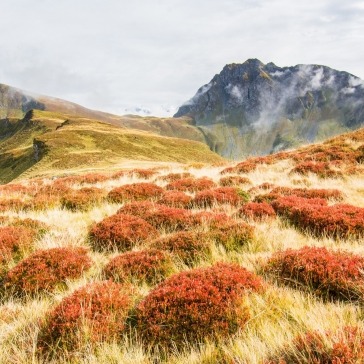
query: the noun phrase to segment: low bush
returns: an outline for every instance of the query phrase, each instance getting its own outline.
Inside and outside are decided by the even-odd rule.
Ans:
[[[149,284],[156,284],[162,280],[173,272],[173,266],[172,261],[168,253],[155,249],[146,250],[124,253],[112,259],[104,268],[103,272],[107,279],[111,279],[118,282],[133,281],[140,283],[145,281]]]
[[[220,186],[227,187],[231,187],[243,185],[251,185],[252,183],[248,178],[241,176],[236,175],[233,175],[229,176],[221,177],[219,181]]]
[[[182,208],[186,208],[190,207],[192,199],[193,198],[180,191],[166,191],[162,196],[157,202],[160,204],[172,207]]]
[[[24,253],[30,249],[34,239],[36,235],[33,229],[28,228],[21,226],[5,226],[0,228],[0,264],[4,264],[13,259],[17,260],[21,258],[24,254]]]
[[[151,246],[154,248],[168,251],[174,255],[178,257],[187,265],[191,265],[200,259],[207,256],[209,253],[210,237],[208,233],[192,231],[181,231],[161,237],[151,242]]]
[[[354,206],[347,204],[338,204],[331,206],[327,206],[325,200],[321,199],[306,199],[293,196],[289,197],[283,197],[276,200],[272,204],[276,212],[287,219],[291,224],[303,231],[314,235],[318,237],[326,236],[336,239],[351,238],[358,239],[364,237],[364,208]]]
[[[239,210],[239,216],[255,220],[259,220],[271,218],[275,218],[276,214],[272,206],[269,204],[265,202],[259,203],[251,202],[246,204],[241,208]]]
[[[120,187],[115,188],[108,193],[107,197],[109,201],[116,203],[121,203],[127,201],[139,200],[156,199],[162,196],[164,191],[162,188],[152,183],[136,183],[124,185]]]
[[[132,170],[127,172],[126,175],[130,177],[131,177],[135,176],[136,178],[143,179],[150,179],[159,173],[158,172],[158,171],[151,169],[134,169]]]
[[[282,196],[294,196],[306,198],[310,199],[315,198],[319,198],[329,200],[336,200],[338,201],[343,199],[343,193],[336,189],[315,189],[299,188],[281,187],[277,187],[272,189],[271,193],[276,194]]]
[[[202,191],[197,193],[192,202],[197,206],[202,207],[211,207],[216,204],[229,204],[233,206],[238,206],[245,202],[247,202],[250,196],[246,192],[239,189],[235,187],[221,187],[210,190]]]
[[[184,173],[170,173],[166,175],[158,177],[159,180],[167,182],[173,182],[181,179],[192,178],[193,178],[193,175],[191,173],[187,172],[182,172]]]
[[[283,352],[278,354],[273,358],[267,361],[266,364],[310,364],[314,363],[333,364],[343,364],[364,363],[364,332],[362,328],[354,326],[346,326],[341,329],[334,331],[330,330],[323,333],[316,331],[309,332],[295,338],[292,345],[285,347]]]
[[[206,190],[210,189],[216,186],[216,184],[210,179],[206,177],[198,178],[193,178],[189,177],[191,178],[186,178],[178,179],[166,185],[166,189],[169,190],[178,190],[184,192],[194,192]]]
[[[112,341],[118,338],[124,332],[127,316],[132,304],[129,290],[119,284],[109,281],[91,283],[75,291],[69,296],[63,299],[47,316],[38,337],[37,349],[40,354],[55,354],[51,351],[63,349],[77,351],[83,343],[95,342]]]
[[[92,247],[96,250],[105,251],[103,250],[112,251],[116,249],[123,251],[129,250],[142,241],[154,238],[158,236],[158,231],[147,222],[139,217],[119,213],[106,218],[102,221],[94,225],[90,230],[89,236]]]
[[[86,250],[82,248],[52,248],[54,249],[39,250],[20,262],[5,275],[3,283],[5,288],[17,296],[30,295],[43,291],[51,291],[55,289],[57,285],[64,284],[67,279],[72,279],[79,278],[83,272],[90,268],[91,264],[91,260],[87,255]]]
[[[95,187],[86,187],[78,190],[74,190],[64,195],[61,199],[61,203],[62,207],[72,211],[86,211],[91,207],[96,204],[101,203],[104,194],[103,190]]]
[[[248,310],[241,305],[243,296],[251,291],[261,291],[263,287],[261,279],[238,265],[221,263],[209,268],[201,268],[183,272],[175,275],[167,279],[150,292],[145,299],[141,301],[137,307],[137,320],[139,331],[148,344],[157,343],[169,346],[181,346],[187,341],[194,343],[201,341],[205,338],[218,339],[234,333],[245,324],[249,316]]]
[[[342,177],[342,172],[333,169],[332,166],[332,162],[313,162],[309,161],[311,162],[303,162],[297,165],[289,172],[292,173],[290,174],[295,173],[303,175],[307,175],[310,173],[315,174],[321,178],[333,178]]]
[[[364,266],[364,258],[360,256],[343,251],[331,251],[325,248],[309,247],[305,247],[297,250],[290,249],[280,252],[275,253],[268,261],[263,270],[272,275],[281,283],[312,291],[315,295],[320,296],[326,299],[357,300],[362,300],[364,291],[364,278],[362,273]]]

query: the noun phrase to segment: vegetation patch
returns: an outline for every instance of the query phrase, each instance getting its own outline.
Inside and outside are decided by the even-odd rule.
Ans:
[[[101,203],[103,198],[104,194],[103,190],[95,187],[85,187],[78,190],[74,190],[66,194],[62,197],[60,201],[62,207],[72,211],[85,211],[97,204]]]
[[[134,216],[118,213],[107,218],[91,227],[89,235],[90,241],[93,248],[98,251],[110,251],[117,250],[124,251],[132,249],[138,243],[152,239],[158,236],[158,231],[146,221],[141,218]]]
[[[216,184],[210,179],[206,177],[198,178],[193,178],[189,177],[191,178],[186,178],[178,179],[174,181],[167,184],[166,187],[167,190],[176,190],[186,192],[194,192],[206,190],[216,187]]]
[[[187,341],[191,343],[198,343],[206,338],[218,339],[234,333],[245,324],[249,317],[248,309],[241,305],[241,299],[250,291],[263,291],[263,284],[259,278],[242,267],[232,264],[225,264],[221,263],[212,267],[195,269],[177,274],[167,279],[150,292],[147,296],[137,307],[137,317],[138,327],[143,338],[149,342],[170,346],[174,345],[181,346]]]
[[[228,204],[234,206],[238,206],[247,201],[249,197],[247,193],[235,187],[221,187],[213,189],[199,192],[198,192],[193,200],[193,204],[197,206],[206,208],[207,207],[211,207],[217,204]]]
[[[92,263],[84,248],[52,248],[54,249],[39,250],[20,262],[5,275],[4,280],[4,288],[16,296],[31,295],[44,291],[53,291],[59,284],[64,284],[66,280],[79,278],[83,272],[90,268]]]
[[[153,285],[158,283],[173,272],[173,266],[172,261],[168,253],[157,249],[148,249],[140,251],[128,252],[124,253],[112,259],[106,266],[103,271],[106,278],[119,282],[131,281],[139,283],[146,282]]]
[[[344,251],[332,251],[325,248],[309,247],[305,247],[297,250],[290,249],[280,252],[275,253],[268,261],[264,269],[265,272],[276,278],[279,283],[289,285],[299,289],[309,290],[318,296],[328,299],[338,299],[347,301],[362,300],[364,291],[364,278],[362,273],[364,266],[364,258],[360,256]]]
[[[239,215],[246,218],[256,220],[261,220],[265,219],[274,218],[276,217],[276,213],[271,205],[265,202],[258,203],[254,202],[249,202],[249,203],[242,205],[244,206],[239,209]]]
[[[160,187],[152,183],[140,182],[142,183],[127,184],[120,187],[115,188],[108,193],[108,200],[115,203],[121,203],[127,201],[140,200],[155,199],[161,197],[163,194],[164,190]]]

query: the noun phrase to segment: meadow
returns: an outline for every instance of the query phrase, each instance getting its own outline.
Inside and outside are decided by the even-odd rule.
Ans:
[[[264,157],[250,158],[239,163],[195,164],[144,162],[143,166],[51,177],[21,179],[0,187],[0,363],[267,363],[362,363],[364,359],[364,334],[363,313],[364,291],[364,129],[320,143]]]

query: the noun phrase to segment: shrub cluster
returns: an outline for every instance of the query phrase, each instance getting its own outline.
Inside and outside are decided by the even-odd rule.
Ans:
[[[193,224],[192,219],[192,215],[190,211],[185,209],[166,206],[165,205],[155,204],[148,202],[136,202],[125,205],[117,211],[120,213],[126,213],[132,215],[143,217],[147,222],[156,228],[160,229],[164,229],[168,231],[181,230],[188,229]]]
[[[253,171],[257,168],[258,165],[266,164],[269,165],[275,162],[275,160],[273,156],[265,156],[263,157],[257,157],[249,158],[233,167],[228,167],[221,171],[221,174],[236,173],[249,173]]]
[[[364,278],[362,273],[364,266],[364,258],[357,255],[342,251],[331,251],[325,248],[311,247],[305,247],[298,250],[289,249],[284,251],[275,253],[268,261],[264,269],[268,273],[276,277],[279,282],[299,288],[310,289],[314,294],[327,299],[358,300],[362,300],[364,291]]]
[[[307,175],[310,173],[315,174],[321,178],[333,178],[342,177],[342,172],[333,169],[332,166],[332,162],[314,162],[308,161],[310,162],[304,162],[300,163],[293,168],[290,172],[291,174],[293,173],[297,173],[303,175]]]
[[[106,218],[92,227],[89,234],[91,244],[94,249],[103,251],[106,250],[111,251],[117,249],[123,251],[129,250],[135,246],[138,243],[145,240],[152,239],[158,236],[158,231],[146,221],[141,218],[134,216],[119,213]]]
[[[4,264],[8,262],[8,260],[13,259],[17,260],[21,258],[25,251],[29,250],[32,244],[35,234],[34,230],[32,229],[21,226],[5,226],[0,228],[0,264]]]
[[[137,306],[137,320],[141,335],[149,342],[180,346],[187,340],[194,342],[202,340],[206,337],[216,339],[233,333],[247,321],[249,314],[246,308],[241,309],[241,299],[248,291],[259,291],[263,289],[262,281],[253,274],[238,265],[221,263],[209,268],[201,268],[183,272],[175,275],[167,279],[150,292],[146,298]]]
[[[331,237],[335,239],[348,238],[361,238],[364,234],[364,208],[357,207],[347,204],[338,204],[331,206],[327,206],[325,200],[321,199],[307,199],[291,196],[289,197],[283,197],[276,200],[272,204],[276,212],[286,218],[292,224],[303,231],[306,231],[318,237],[325,236]]]
[[[173,181],[166,185],[166,189],[169,190],[177,190],[185,192],[194,192],[206,190],[210,189],[216,186],[216,184],[210,179],[206,177],[199,178],[195,178],[189,177],[191,178],[184,178]]]
[[[270,218],[275,218],[276,214],[272,206],[269,204],[265,202],[257,203],[253,202],[249,202],[239,209],[239,215],[246,218],[256,220],[260,220]]]
[[[230,187],[244,185],[250,185],[253,183],[246,177],[245,177],[237,175],[231,175],[229,176],[221,177],[219,181],[220,186],[226,187]]]
[[[133,281],[142,282],[146,282],[149,284],[156,284],[162,280],[171,273],[173,272],[173,266],[171,258],[166,252],[156,249],[147,249],[147,250],[128,252],[119,255],[111,260],[106,266],[103,271],[107,279],[111,279],[118,282]]]
[[[62,207],[72,211],[78,211],[76,210],[84,211],[88,209],[93,205],[100,203],[102,201],[104,192],[103,190],[95,187],[85,187],[78,190],[74,190],[64,195],[60,200]]]
[[[317,331],[308,332],[295,338],[293,343],[290,347],[284,348],[284,352],[278,354],[273,358],[267,361],[266,364],[310,364],[314,363],[335,364],[347,364],[360,363],[364,362],[364,334],[363,329],[356,326],[346,326],[341,329],[334,331],[326,331],[324,334]]]
[[[203,191],[197,193],[193,200],[193,204],[200,207],[211,207],[216,204],[229,204],[234,206],[238,206],[245,202],[249,199],[249,195],[244,191],[240,190],[239,188],[233,187],[222,187]]]
[[[164,191],[162,188],[152,183],[146,183],[140,182],[142,183],[137,183],[124,185],[120,187],[115,188],[108,193],[107,197],[109,201],[116,203],[121,203],[127,201],[140,200],[155,199],[161,197]]]
[[[161,175],[158,179],[162,181],[169,182],[173,182],[181,179],[192,178],[193,178],[193,175],[191,173],[187,172],[182,172],[184,173],[170,173],[166,175],[162,176]]]
[[[182,208],[186,208],[190,207],[192,201],[192,197],[188,196],[184,192],[180,191],[166,191],[158,201],[157,200],[158,204],[166,205],[172,207]]]
[[[40,250],[34,253],[24,260],[19,263],[6,274],[4,278],[4,285],[5,289],[9,290],[15,295],[20,296],[29,294],[31,295],[43,291],[52,291],[58,285],[64,283],[68,279],[72,279],[79,278],[84,271],[90,268],[91,264],[91,260],[87,255],[86,250],[82,248],[52,248],[54,249]]]
[[[159,173],[155,170],[151,169],[134,169],[132,170],[127,172],[126,175],[130,177],[131,177],[135,176],[136,178],[143,179],[150,179]]]
[[[190,231],[178,231],[180,232],[173,233],[157,239],[152,242],[151,245],[154,248],[168,251],[174,255],[178,256],[186,265],[191,265],[195,262],[209,253],[209,242],[210,238],[209,234],[204,232]]]
[[[132,303],[130,298],[130,294],[124,286],[110,281],[103,281],[89,284],[77,290],[72,294],[61,301],[47,316],[38,338],[38,351],[43,354],[56,349],[66,349],[76,351],[83,342],[92,342],[111,341],[116,338],[123,332],[128,313]]]

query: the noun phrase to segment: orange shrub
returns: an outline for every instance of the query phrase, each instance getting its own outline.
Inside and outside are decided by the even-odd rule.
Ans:
[[[331,199],[336,200],[343,200],[343,193],[336,189],[313,189],[301,188],[279,187],[275,187],[270,193],[285,196],[294,196],[306,198],[310,199],[315,198],[319,198],[329,200]]]
[[[309,364],[313,363],[342,364],[364,363],[364,334],[363,329],[355,326],[346,326],[341,329],[334,331],[326,331],[324,334],[317,331],[308,332],[295,338],[292,345],[286,347],[282,353],[278,353],[275,357],[267,361],[266,364],[299,364],[304,363]]]
[[[24,252],[30,249],[32,243],[35,237],[35,233],[33,229],[26,228],[22,226],[8,226],[6,227],[0,227],[0,264],[5,264],[8,260],[12,259],[20,259]]]
[[[150,292],[145,299],[141,301],[137,307],[137,319],[138,327],[142,336],[148,343],[182,346],[188,339],[192,344],[207,338],[215,339],[235,333],[247,321],[249,314],[246,307],[241,308],[241,299],[247,292],[263,290],[261,279],[251,273],[244,268],[237,265],[221,263],[211,267],[195,269],[177,274],[167,279]]]
[[[89,269],[91,265],[91,261],[84,248],[52,248],[54,249],[40,250],[34,253],[24,260],[19,263],[6,274],[4,278],[4,288],[9,290],[14,294],[18,296],[37,293],[43,291],[52,291],[57,285],[65,283],[66,279],[72,279],[79,278],[85,270]]]
[[[112,259],[106,266],[103,271],[107,279],[111,279],[118,282],[131,281],[141,282],[145,281],[150,284],[156,284],[162,280],[171,273],[173,272],[173,265],[170,256],[165,252],[155,249],[146,250],[124,253]]]
[[[244,185],[248,185],[253,183],[247,178],[242,176],[234,175],[229,176],[221,177],[219,181],[219,184],[224,187],[230,187]]]
[[[326,298],[348,300],[362,300],[364,291],[364,278],[362,273],[364,266],[364,258],[360,256],[347,252],[341,251],[330,251],[325,248],[309,247],[305,247],[298,250],[289,249],[284,251],[275,253],[268,261],[264,269],[268,273],[276,277],[278,281],[284,284],[293,285],[293,287],[310,289],[314,294]]]
[[[206,177],[198,178],[194,178],[190,177],[192,178],[185,178],[176,180],[167,184],[166,189],[169,190],[177,190],[185,192],[195,192],[209,189],[215,187],[216,185],[212,180]]]
[[[254,227],[253,227],[242,221],[237,221],[222,213],[218,214],[206,212],[201,212],[194,215],[193,218],[195,225],[199,226],[200,224],[208,233],[209,237],[217,243],[223,245],[228,250],[236,250],[249,243],[254,239]]]
[[[268,218],[275,218],[276,214],[272,206],[265,202],[259,203],[251,202],[246,204],[241,208],[239,210],[239,215],[246,218],[260,220]]]
[[[184,209],[165,206],[166,205],[155,204],[148,202],[137,202],[133,203],[127,204],[118,210],[118,213],[125,213],[137,216],[142,217],[149,223],[156,228],[160,229],[164,229],[169,231],[185,229],[189,228],[192,224],[192,215],[190,211]]]
[[[144,200],[161,197],[164,191],[162,188],[152,183],[136,183],[124,185],[120,187],[115,188],[108,193],[108,200],[115,203],[121,203],[126,201],[139,200]]]
[[[69,296],[63,299],[47,316],[39,335],[37,346],[39,354],[45,354],[54,350],[61,349],[65,349],[75,351],[79,349],[83,342],[92,342],[111,341],[118,338],[124,330],[128,313],[132,304],[130,297],[130,292],[122,285],[109,281],[103,281],[89,284],[75,291]]]
[[[342,172],[338,171],[332,169],[332,163],[326,162],[303,162],[295,166],[290,172],[291,173],[297,173],[303,175],[307,175],[311,173],[315,174],[322,178],[331,178],[342,177]]]
[[[155,238],[158,234],[157,230],[147,222],[139,217],[123,214],[115,214],[92,226],[89,236],[92,247],[96,250],[109,250],[107,251],[118,249],[122,251],[129,250],[135,246],[138,243],[142,241]]]
[[[1,199],[0,202],[0,212],[5,212],[11,210],[18,211],[23,209],[25,205],[24,201],[19,198],[11,198],[9,199]]]
[[[200,207],[210,207],[216,204],[229,204],[234,206],[238,206],[247,201],[249,197],[247,193],[235,187],[220,187],[215,189],[198,192],[193,200],[193,204]]]
[[[191,197],[180,191],[165,191],[160,200],[158,200],[158,204],[166,205],[168,206],[180,208],[186,208],[190,207],[192,199]]]
[[[74,190],[64,195],[61,199],[61,203],[62,207],[72,211],[78,211],[76,210],[84,211],[88,209],[93,205],[101,202],[103,198],[103,194],[104,194],[103,190],[95,187],[86,187],[78,190]]]
[[[149,169],[134,169],[128,172],[125,174],[131,177],[134,176],[140,179],[149,179],[153,177],[159,173],[155,170]]]
[[[154,248],[168,251],[177,256],[187,265],[192,265],[195,261],[209,254],[209,245],[210,237],[208,233],[192,231],[180,231],[175,233],[167,235],[163,237],[158,238],[152,242],[151,241],[151,246]]]
[[[191,173],[187,172],[182,172],[184,173],[170,173],[166,175],[162,176],[159,177],[158,180],[169,182],[173,182],[180,179],[193,178],[193,176]]]

